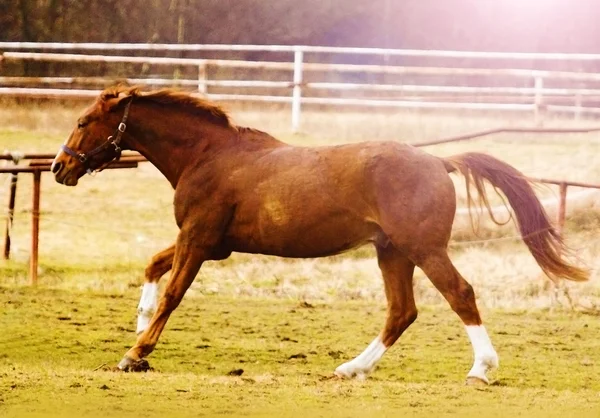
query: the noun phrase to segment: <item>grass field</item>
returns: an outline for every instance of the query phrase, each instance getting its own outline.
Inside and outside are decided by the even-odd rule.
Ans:
[[[368,381],[347,381],[332,379],[332,371],[340,363],[361,351],[378,331],[384,317],[384,305],[358,301],[308,304],[292,300],[188,296],[175,314],[150,361],[155,371],[144,374],[126,374],[94,369],[104,364],[113,365],[134,338],[134,319],[137,291],[112,294],[40,289],[0,287],[2,332],[0,338],[0,416],[275,416],[367,417],[372,416],[495,416],[596,417],[600,412],[600,360],[600,317],[566,312],[498,310],[485,312],[491,336],[501,357],[501,368],[493,374],[490,387],[466,387],[463,380],[471,364],[470,346],[458,319],[444,307],[423,308],[418,320],[386,356]],[[227,375],[238,368],[244,370],[240,378]]]
[[[558,292],[544,277],[511,226],[484,228],[477,237],[467,228],[456,228],[450,257],[475,288],[489,331],[501,358],[501,369],[493,376],[490,388],[464,388],[464,378],[471,364],[471,350],[460,322],[421,272],[416,271],[415,292],[422,315],[385,359],[372,378],[364,382],[330,380],[333,368],[363,350],[383,323],[385,305],[380,274],[371,247],[324,259],[293,260],[238,254],[225,261],[207,263],[169,324],[150,362],[157,371],[141,375],[123,375],[94,369],[103,363],[114,364],[134,341],[134,319],[145,262],[176,238],[169,185],[152,166],[143,163],[138,169],[106,171],[70,189],[55,183],[49,175],[43,176],[40,248],[40,288],[27,287],[31,178],[21,175],[13,234],[13,259],[0,265],[0,416],[90,415],[175,416],[251,415],[314,416],[511,416],[596,416],[600,414],[599,358],[600,302],[600,209],[589,208],[569,215],[564,234],[583,262],[593,269],[590,283],[567,285]],[[304,112],[304,134],[289,135],[287,111],[262,112],[245,107],[232,112],[237,123],[264,129],[286,141],[301,145],[320,145],[368,139],[391,139],[414,142],[503,125],[524,126],[531,120],[514,116],[506,117],[399,112],[371,115],[355,111],[336,115]],[[425,150],[440,156],[469,151],[486,151],[512,164],[531,176],[600,183],[600,142],[595,135],[544,136],[502,135],[477,141],[429,147]],[[54,152],[67,135],[81,107],[23,105],[0,112],[0,149]],[[547,122],[551,126],[591,126],[593,121],[576,122],[558,119]],[[0,176],[0,202],[6,202],[9,178]],[[555,196],[555,188],[541,187],[540,197]],[[242,377],[227,376],[229,370],[244,368]],[[459,205],[465,205],[460,181],[457,185]]]

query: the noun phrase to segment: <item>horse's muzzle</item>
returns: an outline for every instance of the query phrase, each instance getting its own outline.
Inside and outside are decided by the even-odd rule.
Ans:
[[[61,163],[57,163],[52,165],[51,170],[54,174],[55,181],[61,184],[68,186],[73,186],[77,185],[79,177],[73,170],[67,170]]]

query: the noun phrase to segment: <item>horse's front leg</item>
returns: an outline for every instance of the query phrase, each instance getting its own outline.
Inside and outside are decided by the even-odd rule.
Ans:
[[[202,245],[203,237],[198,237],[191,233],[181,230],[175,248],[171,276],[158,303],[156,310],[150,322],[143,332],[139,334],[136,343],[125,355],[117,367],[123,371],[135,370],[145,356],[152,352],[165,326],[170,315],[180,303],[184,295],[196,276],[200,267],[212,250],[212,246]]]
[[[158,304],[158,286],[160,278],[172,268],[175,251],[175,244],[160,252],[153,256],[151,261],[145,270],[145,279],[140,300],[138,307],[138,313],[136,333],[140,334],[147,328],[152,317],[156,311]]]

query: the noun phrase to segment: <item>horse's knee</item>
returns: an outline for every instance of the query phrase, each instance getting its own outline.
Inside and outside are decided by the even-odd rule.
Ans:
[[[416,307],[407,309],[403,312],[395,314],[391,314],[390,317],[391,322],[397,325],[397,326],[406,328],[416,321],[418,314]]]
[[[416,308],[412,308],[405,311],[396,313],[390,312],[387,319],[382,339],[385,346],[388,347],[392,345],[413,322],[415,322],[418,316],[418,312]]]
[[[172,268],[172,266],[174,255],[174,247],[169,248],[153,256],[150,262],[147,266],[145,270],[145,276],[147,281],[157,281],[168,271]]]
[[[146,280],[152,282],[157,281],[170,269],[170,265],[166,267],[164,260],[157,257],[154,257],[145,269],[145,274]]]
[[[153,259],[148,265],[145,269],[145,277],[147,281],[155,281],[156,279],[156,265]]]
[[[415,322],[418,316],[418,312],[416,308],[414,310],[410,310],[405,317],[405,321],[407,325],[408,326]]]
[[[152,264],[147,266],[145,270],[145,278],[146,282],[158,282],[163,275],[170,269],[170,265],[169,267],[159,266]]]

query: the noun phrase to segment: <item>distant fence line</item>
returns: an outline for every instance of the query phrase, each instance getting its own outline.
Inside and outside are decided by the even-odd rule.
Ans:
[[[453,58],[532,60],[581,61],[600,61],[600,54],[582,53],[540,53],[506,52],[458,51],[444,50],[425,50],[378,48],[317,46],[297,45],[247,45],[225,44],[154,44],[132,43],[68,43],[46,42],[0,42],[0,49],[23,50],[84,50],[107,51],[225,51],[264,52],[287,52],[294,53],[298,51],[306,53],[351,54],[389,55],[413,57]]]
[[[130,83],[144,85],[193,87],[197,92],[213,100],[253,101],[291,104],[291,125],[293,132],[300,129],[301,108],[303,104],[428,109],[462,109],[531,112],[537,125],[542,123],[544,112],[567,112],[576,116],[600,113],[600,108],[588,106],[586,102],[600,100],[600,74],[592,73],[522,69],[430,67],[306,62],[304,53],[392,55],[414,57],[539,60],[600,62],[600,54],[548,54],[404,50],[373,48],[347,48],[300,46],[125,44],[111,44],[89,43],[81,44],[0,42],[0,50],[115,51],[247,51],[284,52],[292,54],[294,61],[256,61],[224,59],[153,57],[61,53],[6,51],[0,56],[0,60],[72,63],[115,63],[144,64],[194,67],[197,72],[197,79],[139,78],[127,78]],[[12,96],[59,97],[92,97],[109,81],[102,77],[4,77],[0,78],[0,95]],[[305,81],[305,75],[311,72],[430,76],[450,78],[455,77],[499,77],[531,81],[530,87],[501,86],[466,86],[405,83],[397,84]],[[288,71],[292,73],[289,81],[255,80],[208,80],[208,66],[218,68],[237,68],[270,71]],[[339,97],[339,92],[396,94],[400,97]],[[208,87],[247,89],[263,89],[258,93],[221,92],[210,93]],[[546,87],[548,80],[589,85],[584,87]],[[95,90],[78,88],[73,89],[55,88],[66,85],[96,86]],[[269,89],[291,90],[291,94],[273,94]],[[336,92],[338,97],[332,97],[326,92]],[[321,91],[317,96],[308,94]]]

